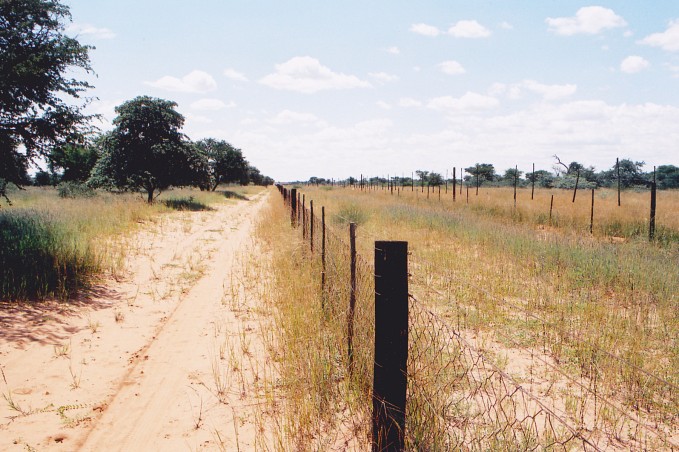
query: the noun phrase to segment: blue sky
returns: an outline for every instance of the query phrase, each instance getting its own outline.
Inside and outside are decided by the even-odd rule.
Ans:
[[[68,32],[97,48],[90,53],[95,71],[92,111],[104,115],[100,128],[110,129],[114,106],[142,94],[174,100],[187,120],[183,131],[193,140],[209,137],[224,139],[242,150],[250,162],[277,180],[307,179],[312,176],[342,178],[352,175],[402,175],[420,169],[444,173],[479,162],[493,163],[499,172],[515,165],[526,172],[534,161],[537,168],[551,170],[555,153],[564,161],[577,161],[603,170],[612,166],[616,157],[646,161],[646,168],[667,163],[679,165],[679,4],[676,0],[632,1],[410,1],[244,1],[67,0],[74,18]]]

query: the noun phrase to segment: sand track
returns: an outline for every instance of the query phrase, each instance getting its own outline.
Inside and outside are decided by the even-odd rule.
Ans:
[[[262,367],[265,353],[258,331],[262,323],[255,308],[234,304],[232,298],[244,290],[236,281],[243,281],[242,262],[254,248],[250,238],[256,217],[267,196],[263,194],[252,200],[217,206],[215,211],[175,213],[164,217],[156,224],[142,229],[131,241],[125,281],[103,281],[89,299],[65,305],[56,303],[39,306],[2,306],[0,320],[0,362],[7,381],[0,383],[0,389],[9,401],[0,408],[0,450],[211,450],[240,448],[251,449],[262,431],[261,418],[249,410],[259,402],[250,384]]]

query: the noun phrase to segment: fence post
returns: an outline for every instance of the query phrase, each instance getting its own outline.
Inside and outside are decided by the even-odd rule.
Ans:
[[[651,197],[650,212],[649,235],[649,241],[653,241],[655,234],[655,227],[656,205],[656,183],[654,180],[651,185]]]
[[[297,189],[293,187],[290,191],[291,211],[291,224],[294,228],[296,226],[297,214]]]
[[[302,235],[304,239],[306,238],[307,234],[307,216],[305,198],[305,194],[302,194],[302,205],[301,203],[302,209]]]
[[[513,199],[514,201],[514,209],[516,209],[517,193],[518,173],[518,165],[516,165],[515,168],[514,187]]]
[[[535,179],[535,165],[533,162],[532,167],[532,185],[531,196],[531,200],[535,199],[534,198]]]
[[[574,204],[576,197],[576,196],[579,180],[579,175],[580,171],[578,168],[577,172],[576,179],[572,201]]]
[[[617,195],[618,205],[620,208],[621,204],[621,188],[620,173],[619,158],[616,158],[616,162],[617,180]]]
[[[549,224],[551,227],[552,223],[552,213],[553,207],[554,195],[552,194],[551,196],[549,214]]]
[[[453,186],[452,185],[453,198],[454,203],[456,200],[456,183],[457,185],[456,176],[456,167],[454,167],[453,170],[453,175],[452,180]]]
[[[407,375],[408,335],[408,285],[407,242],[385,241],[375,241],[375,355],[374,362],[372,451],[400,451],[405,449],[405,419]]]
[[[326,207],[322,206],[321,215],[321,222],[322,226],[321,235],[321,261],[322,265],[321,282],[322,303],[322,307],[324,307],[325,294],[326,278],[326,235],[325,212],[325,208]]]
[[[594,188],[592,188],[591,191],[591,206],[590,225],[590,234],[593,234],[593,228],[594,208]]]
[[[310,200],[310,223],[309,221],[310,227],[310,248],[312,255],[314,251],[314,215],[313,204],[313,200]]]
[[[354,327],[353,323],[354,319],[354,314],[356,299],[356,223],[351,222],[350,225],[350,302],[348,314],[348,347],[349,369],[350,376],[353,374],[353,337]]]

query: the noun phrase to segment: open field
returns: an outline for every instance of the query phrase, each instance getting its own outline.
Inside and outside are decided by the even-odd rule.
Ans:
[[[366,264],[359,282],[356,322],[365,322],[368,332],[356,327],[356,334],[367,336],[362,367],[366,374],[347,381],[340,361],[330,353],[317,356],[336,329],[336,346],[343,351],[348,300],[346,291],[348,222],[358,223],[357,244],[360,256],[370,263],[375,240],[405,240],[409,242],[411,309],[411,358],[412,370],[406,435],[411,447],[433,448],[469,444],[479,449],[544,447],[556,444],[604,449],[667,449],[678,446],[679,330],[679,260],[677,236],[677,192],[658,193],[658,225],[663,224],[663,239],[650,244],[643,228],[648,193],[623,193],[623,208],[619,208],[612,192],[595,192],[595,234],[589,235],[590,199],[581,192],[573,205],[572,193],[555,191],[554,221],[550,227],[541,211],[549,208],[550,193],[537,191],[533,205],[523,189],[514,211],[511,189],[482,189],[477,200],[438,198],[438,194],[395,190],[364,191],[326,187],[300,187],[307,205],[313,199],[316,216],[324,205],[329,229],[340,238],[337,278],[345,278],[327,298],[318,294],[320,271],[314,259],[305,265],[305,245],[299,241],[287,258],[296,265],[294,272],[280,264],[273,272],[282,282],[279,299],[295,299],[298,308],[311,313],[325,302],[336,305],[336,315],[324,318],[328,328],[314,335],[312,328],[298,328],[307,349],[290,368],[301,368],[301,362],[317,360],[324,371],[293,392],[345,402],[352,413],[367,413],[370,407],[351,397],[356,391],[369,398],[364,386],[372,381],[370,363],[370,264]],[[319,427],[310,421],[296,430],[310,429],[322,437]],[[281,228],[291,220],[283,215],[278,219]],[[333,380],[349,386],[345,392]],[[464,388],[478,396],[464,395]]]

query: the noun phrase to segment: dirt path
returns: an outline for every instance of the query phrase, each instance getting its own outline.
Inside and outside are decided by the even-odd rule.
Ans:
[[[266,319],[254,296],[244,288],[257,287],[248,268],[256,263],[256,248],[250,238],[256,217],[267,196],[261,195],[252,200],[219,206],[211,212],[182,212],[163,217],[153,228],[146,228],[131,241],[128,256],[129,277],[123,282],[107,281],[98,288],[97,297],[68,306],[17,307],[0,317],[0,361],[6,381],[0,383],[6,402],[0,410],[0,450],[220,450],[250,449],[263,446],[267,438],[261,398],[267,368],[264,334]]]

